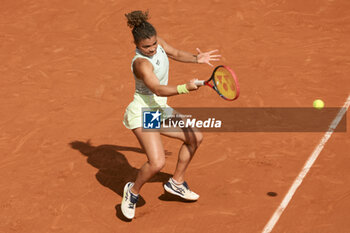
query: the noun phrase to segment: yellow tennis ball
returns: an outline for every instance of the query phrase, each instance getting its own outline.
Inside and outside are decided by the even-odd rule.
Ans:
[[[322,109],[324,106],[324,102],[320,99],[318,99],[313,102],[313,107],[317,109]]]

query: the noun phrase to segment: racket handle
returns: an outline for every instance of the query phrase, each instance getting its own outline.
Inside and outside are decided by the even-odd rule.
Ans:
[[[195,85],[200,86],[204,86],[205,85],[205,81],[203,80],[196,80],[194,81]]]

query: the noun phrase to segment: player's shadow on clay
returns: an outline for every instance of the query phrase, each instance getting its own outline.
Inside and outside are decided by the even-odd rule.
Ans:
[[[120,196],[123,197],[123,190],[126,183],[130,181],[134,181],[137,175],[138,169],[130,165],[124,154],[119,151],[131,151],[142,154],[146,153],[142,149],[133,147],[129,147],[114,145],[103,145],[95,146],[91,145],[90,141],[85,142],[79,141],[70,142],[70,146],[74,149],[78,150],[83,155],[87,156],[87,162],[99,170],[96,174],[96,179],[104,186],[112,190]],[[159,182],[163,183],[167,182],[171,175],[171,174],[160,172],[153,177],[149,182]],[[126,220],[121,213],[120,204],[116,205],[117,217],[121,219],[126,221]],[[145,204],[145,200],[140,196],[137,207],[141,207]]]

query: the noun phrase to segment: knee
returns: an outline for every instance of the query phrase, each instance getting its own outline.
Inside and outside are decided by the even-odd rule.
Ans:
[[[203,140],[203,134],[200,132],[196,132],[193,136],[188,142],[187,140],[187,144],[191,145],[194,148],[198,148],[202,142]]]
[[[196,132],[196,137],[195,146],[198,147],[199,147],[200,143],[201,144],[203,140],[203,134],[199,132],[197,134]]]
[[[154,161],[150,162],[151,169],[155,172],[158,172],[164,168],[165,164],[165,160],[164,158],[160,158]]]

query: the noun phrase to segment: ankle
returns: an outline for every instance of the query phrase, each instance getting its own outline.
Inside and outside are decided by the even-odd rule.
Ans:
[[[133,186],[130,190],[130,191],[133,195],[138,196],[139,194],[139,192],[134,190],[134,188]]]
[[[177,179],[171,178],[173,182],[177,185],[179,185],[183,184],[184,180],[180,179]]]

